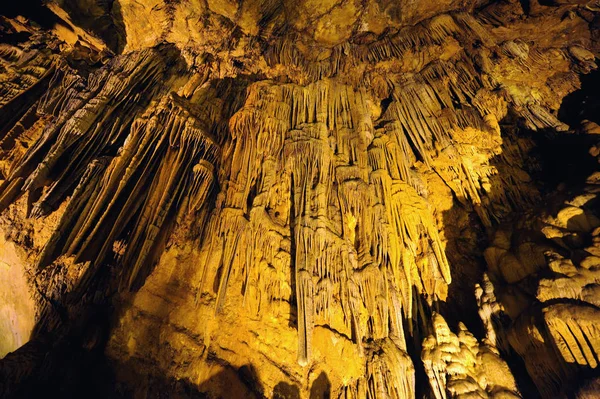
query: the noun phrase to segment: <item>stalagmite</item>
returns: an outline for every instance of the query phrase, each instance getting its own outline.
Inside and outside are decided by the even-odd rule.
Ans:
[[[367,357],[367,363],[364,377],[345,386],[340,392],[339,398],[349,399],[362,397],[371,399],[385,397],[398,399],[411,398],[415,396],[415,373],[412,361],[404,351],[396,346],[391,340],[386,338],[379,344],[380,348],[378,351],[374,351],[368,350]]]
[[[515,382],[506,363],[500,357],[496,348],[488,343],[479,343],[475,337],[460,322],[458,336],[452,332],[441,315],[435,313],[432,317],[432,326],[434,333],[426,338],[423,344],[423,350],[422,357],[426,372],[429,378],[433,393],[436,398],[464,398],[468,397],[493,398],[521,398]]]
[[[486,329],[486,338],[492,345],[503,353],[507,353],[509,349],[506,334],[505,328],[507,328],[508,318],[500,302],[498,301],[494,291],[494,286],[487,274],[484,274],[482,284],[475,284],[475,295],[479,311],[479,315]]]

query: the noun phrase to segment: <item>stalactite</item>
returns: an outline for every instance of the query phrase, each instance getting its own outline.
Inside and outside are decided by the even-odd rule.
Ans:
[[[327,193],[331,170],[330,164],[332,156],[327,140],[327,132],[321,124],[314,127],[309,126],[301,131],[293,130],[289,132],[284,149],[284,156],[287,161],[286,167],[291,175],[294,212],[291,216],[295,219],[293,227],[296,250],[296,255],[294,263],[296,284],[296,298],[298,305],[298,327],[299,341],[298,362],[305,365],[310,358],[311,348],[311,339],[313,324],[313,296],[315,291],[313,277],[315,265],[315,256],[324,245],[324,234],[319,231],[325,229],[324,223],[318,219],[324,215],[326,204],[324,200]],[[324,265],[330,265],[327,260]]]
[[[0,140],[4,140],[7,133],[22,116],[45,91],[49,81],[55,70],[53,54],[31,48],[22,49],[8,44],[3,44],[0,50],[0,64],[3,70],[0,91],[0,107],[3,111],[0,115]],[[48,39],[53,40],[49,35]]]
[[[144,266],[152,265],[154,253],[168,230],[165,224],[187,194],[194,206],[189,210],[195,212],[207,198],[212,183],[213,165],[219,160],[219,147],[178,98],[170,96],[164,99],[142,117],[134,121],[127,139],[119,154],[107,165],[110,158],[106,157],[92,162],[73,193],[67,211],[37,262],[40,268],[46,266],[62,253],[72,254],[79,260],[91,260],[96,269],[112,249],[113,242],[119,238],[130,221],[134,221],[134,227],[130,234],[125,252],[121,261],[126,267],[123,272],[123,288],[132,288]],[[32,215],[38,217],[42,215],[44,203],[40,202],[34,208]]]
[[[575,306],[571,304],[559,304],[552,305],[544,309],[544,319],[555,343],[561,355],[567,363],[575,363],[582,366],[587,366],[594,369],[598,366],[598,356],[600,348],[597,329],[598,309],[594,306],[587,306],[583,305]]]
[[[414,78],[397,87],[394,99],[385,116],[384,129],[375,133],[361,91],[354,92],[334,81],[324,81],[302,88],[291,84],[277,88],[268,82],[251,86],[245,107],[235,114],[230,125],[234,140],[231,176],[224,182],[226,203],[250,216],[251,224],[265,217],[252,214],[252,209],[265,201],[284,176],[272,173],[265,163],[289,170],[294,212],[283,218],[293,227],[296,256],[293,262],[297,272],[305,270],[312,278],[311,288],[296,287],[304,293],[318,292],[320,303],[330,303],[330,288],[317,290],[317,284],[326,287],[339,281],[340,272],[328,266],[340,262],[353,265],[345,276],[349,298],[357,298],[350,287],[357,287],[363,305],[371,316],[370,327],[352,329],[379,336],[387,334],[383,321],[389,317],[387,294],[378,299],[354,277],[355,269],[362,270],[373,261],[372,270],[389,267],[394,280],[390,282],[400,294],[403,314],[412,320],[412,285],[427,293],[430,301],[445,297],[446,287],[450,280],[449,268],[431,211],[426,203],[427,189],[411,168],[419,157],[442,174],[460,197],[471,201],[487,226],[499,216],[491,215],[482,198],[492,191],[489,181],[497,172],[485,163],[500,153],[498,118],[503,116],[502,109],[483,115],[490,108],[480,103],[487,101],[496,106],[498,100],[486,100],[479,94],[486,88],[470,61],[453,63],[436,63],[426,69],[421,78]],[[247,282],[257,264],[272,264],[276,250],[261,250],[263,257],[254,259],[252,255],[238,257]],[[476,105],[480,111],[448,113],[445,109],[454,107],[456,102]],[[231,271],[228,260],[224,265],[219,298],[226,289]],[[490,135],[489,139],[481,143],[466,144],[480,134]],[[356,306],[348,302],[348,320],[355,320]],[[460,167],[444,171],[443,162],[454,163],[458,157]],[[327,204],[335,191],[339,202],[334,208]],[[513,190],[512,202],[519,205],[521,191]],[[243,250],[255,252],[266,245],[259,240],[253,248]],[[435,151],[442,148],[449,160],[442,161]],[[303,312],[299,320],[312,322],[312,315]],[[350,246],[342,250],[337,234]],[[240,248],[238,244],[229,245],[225,239],[225,249]],[[470,159],[480,156],[477,168]],[[329,176],[335,176],[336,185],[332,188]],[[354,261],[343,260],[346,252]],[[310,326],[302,326],[305,335]],[[314,256],[315,249],[324,256]],[[259,111],[263,116],[261,120],[256,119]],[[440,80],[451,84],[439,85]]]
[[[256,85],[250,90],[247,105],[234,116],[231,126],[236,145],[233,154],[231,179],[224,183],[226,203],[249,214],[250,228],[229,229],[226,225],[239,224],[232,221],[220,227],[225,247],[217,304],[222,307],[222,299],[232,276],[243,276],[246,286],[257,272],[257,265],[273,265],[275,256],[279,253],[278,242],[287,234],[274,225],[273,214],[257,211],[280,183],[289,179],[292,203],[282,221],[292,227],[295,256],[292,260],[295,273],[296,299],[298,303],[299,359],[303,363],[309,360],[311,333],[316,314],[322,315],[327,322],[329,311],[323,305],[335,306],[339,297],[355,340],[360,346],[363,335],[381,338],[389,334],[391,290],[399,291],[403,300],[394,306],[395,332],[402,336],[402,313],[410,318],[412,306],[412,281],[418,281],[433,298],[445,296],[445,287],[449,282],[448,263],[427,203],[411,187],[399,181],[383,183],[376,198],[371,193],[369,180],[377,177],[369,177],[371,168],[409,180],[411,175],[409,164],[397,165],[406,159],[392,142],[378,147],[379,138],[373,141],[372,124],[361,92],[353,92],[332,82],[317,84],[314,91],[289,85],[278,91],[268,84]],[[252,247],[240,246],[242,229],[256,238]],[[387,273],[388,258],[392,261],[393,288],[388,288]],[[359,315],[363,306],[369,316],[366,326],[361,326]],[[267,113],[261,122],[252,116],[258,108]],[[399,132],[395,135],[405,149],[409,148],[404,135]],[[280,164],[285,173],[273,174],[273,168],[266,165]],[[234,263],[230,254],[236,249],[249,255],[240,255]],[[395,230],[381,229],[382,223],[396,226]],[[290,130],[282,126],[285,121],[290,121]],[[312,309],[313,295],[318,304]],[[382,215],[373,209],[386,209]],[[421,261],[413,260],[422,252]],[[430,281],[429,272],[436,276]],[[384,153],[376,155],[379,147]],[[392,231],[396,239],[390,240]],[[333,175],[336,183],[331,185]]]
[[[93,191],[90,187],[94,187],[102,175],[109,162],[107,158],[100,158],[91,162],[88,166],[78,185],[74,191],[71,199],[63,216],[59,222],[59,227],[54,231],[52,236],[48,241],[45,246],[37,261],[37,268],[41,269],[49,265],[60,253],[65,246],[64,242],[69,231],[74,225],[78,224],[75,216],[80,214],[85,208],[87,201],[92,202],[95,198]],[[40,217],[43,212],[38,204],[32,210],[31,216],[35,218]]]
[[[60,79],[70,75],[61,71],[57,72],[53,79],[53,85],[37,112],[55,112],[56,97],[72,98],[67,103],[69,108],[61,113],[57,119],[46,127],[43,135],[12,170],[5,184],[20,178],[24,179],[22,188],[13,197],[27,191],[32,192],[44,187],[50,175],[58,175],[42,199],[45,213],[56,208],[74,186],[95,154],[113,151],[122,145],[130,125],[144,103],[163,88],[159,82],[166,77],[165,71],[161,70],[166,58],[175,56],[173,49],[166,48],[161,50],[147,50],[132,57],[116,59],[110,66],[113,70],[109,75],[103,70],[99,71],[97,77],[89,78],[89,86],[82,96],[76,96],[71,83],[65,83]],[[128,74],[128,79],[122,79],[120,74]],[[142,97],[139,92],[145,93]]]
[[[556,214],[526,225],[542,227],[530,236],[497,225],[508,215],[539,202],[530,174],[537,166],[530,153],[535,143],[519,129],[565,131],[570,128],[557,117],[561,99],[580,85],[576,74],[597,68],[588,38],[533,41],[529,31],[516,34],[502,26],[510,18],[494,11],[441,13],[410,25],[395,25],[380,33],[370,32],[363,4],[350,39],[325,46],[312,36],[319,26],[299,30],[279,13],[290,5],[269,1],[260,7],[271,10],[253,25],[241,3],[233,21],[209,1],[203,17],[215,23],[202,33],[202,46],[191,36],[184,46],[178,40],[178,1],[152,11],[167,14],[159,40],[175,42],[107,57],[87,45],[60,42],[49,33],[0,45],[0,209],[12,218],[24,204],[27,223],[56,222],[34,263],[40,276],[58,269],[70,272],[68,304],[113,291],[137,291],[163,254],[170,269],[156,274],[157,285],[192,288],[193,306],[195,329],[176,325],[182,341],[202,346],[202,361],[228,368],[240,367],[214,355],[225,351],[211,327],[238,316],[242,326],[260,326],[244,344],[279,367],[263,349],[273,344],[260,334],[285,319],[280,347],[288,346],[288,335],[297,340],[297,349],[273,352],[298,361],[278,371],[297,383],[339,347],[364,369],[343,381],[339,397],[414,398],[416,369],[407,353],[426,330],[422,359],[435,397],[520,397],[511,373],[499,354],[517,351],[543,396],[557,396],[576,373],[596,368],[600,344],[596,343],[599,219],[589,208],[598,187],[585,186],[590,197],[570,199]],[[437,311],[452,312],[454,298],[450,285],[468,266],[450,262],[445,248],[462,251],[461,240],[479,242],[484,228],[467,218],[475,215],[494,239],[484,254],[488,269],[474,295],[487,336],[480,342],[460,323],[455,334]],[[222,49],[211,37],[220,26],[230,39]],[[59,325],[57,319],[44,314],[41,326]],[[590,134],[598,127],[587,121],[580,129]],[[323,334],[335,344],[323,350]],[[148,306],[134,298],[132,308]],[[5,30],[0,16],[0,42]]]

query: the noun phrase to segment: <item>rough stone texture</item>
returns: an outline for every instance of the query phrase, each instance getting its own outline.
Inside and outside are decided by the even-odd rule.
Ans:
[[[598,192],[597,93],[584,98],[596,73],[598,10],[592,2],[573,2],[361,1],[80,1],[62,0],[47,6],[45,15],[15,10],[0,19],[0,210],[1,248],[10,269],[0,267],[0,298],[19,290],[0,314],[0,330],[11,333],[0,349],[10,353],[0,363],[0,395],[22,397],[42,394],[153,397],[165,395],[187,397],[493,398],[591,396],[597,384],[599,303],[600,227],[596,196]],[[574,159],[578,151],[589,151],[588,158]],[[572,169],[577,176],[551,172]]]
[[[4,237],[0,237],[0,243],[2,250],[2,256],[0,260],[0,304],[0,356],[4,357],[7,353],[14,351],[28,341],[36,321],[36,306],[26,272],[26,267],[22,264],[22,260],[26,255],[18,253],[19,249],[14,243],[5,241]]]

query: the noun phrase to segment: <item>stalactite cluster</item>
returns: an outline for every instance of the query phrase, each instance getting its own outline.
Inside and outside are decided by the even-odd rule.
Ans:
[[[314,19],[315,28],[287,22],[279,7],[264,1],[256,8],[259,18],[241,5],[209,1],[195,9],[190,2],[159,2],[149,25],[162,27],[152,35],[128,17],[133,10],[148,12],[143,5],[121,0],[93,8],[107,25],[124,30],[129,42],[96,49],[96,39],[65,33],[66,21],[46,30],[22,19],[0,18],[0,229],[17,244],[28,247],[25,271],[41,300],[31,343],[0,361],[0,370],[11,382],[0,384],[0,394],[19,393],[35,373],[49,373],[43,351],[57,354],[58,344],[48,349],[48,336],[78,337],[86,350],[105,350],[127,376],[129,365],[156,363],[144,372],[185,380],[214,396],[282,397],[297,384],[303,394],[324,388],[316,372],[329,372],[331,396],[342,398],[528,398],[528,378],[543,398],[575,393],[579,377],[598,367],[598,275],[600,219],[596,211],[597,171],[577,194],[553,193],[530,177],[543,169],[535,154],[539,136],[574,134],[574,128],[559,115],[562,101],[580,87],[580,75],[594,72],[598,45],[590,31],[598,12],[581,6],[558,6],[528,17],[517,2],[494,3],[478,11],[441,9],[407,25],[391,23],[389,30],[367,34],[372,4],[356,6],[344,1]],[[101,338],[102,322],[87,328],[81,320],[96,320],[92,307],[117,308],[110,330]],[[62,5],[84,29],[104,29],[88,21],[76,1]],[[181,21],[195,18],[203,14],[204,33],[182,33]],[[595,122],[585,120],[580,127],[587,138],[600,131]],[[470,315],[452,303],[459,295],[479,313]],[[320,18],[332,18],[341,14],[335,34]],[[516,376],[514,358],[523,361],[528,377]],[[219,371],[238,385],[209,381]],[[548,212],[539,211],[541,192],[549,199]],[[534,22],[549,24],[546,34],[530,27]],[[581,388],[582,396],[594,386],[592,380]],[[247,362],[258,362],[256,376]],[[467,284],[470,292],[455,292]]]
[[[388,335],[390,322],[392,333],[403,337],[402,313],[411,319],[413,312],[413,286],[419,292],[425,290],[433,298],[443,296],[444,288],[450,279],[449,268],[430,208],[414,188],[400,179],[397,162],[403,157],[396,140],[385,147],[367,145],[375,136],[364,93],[333,82],[327,82],[306,88],[262,84],[251,87],[246,104],[230,121],[233,140],[230,179],[220,185],[226,189],[213,217],[219,221],[209,235],[205,268],[215,265],[222,269],[216,307],[221,308],[231,277],[240,278],[248,306],[256,310],[289,293],[293,284],[298,305],[299,361],[305,363],[309,360],[311,335],[315,317],[354,338],[360,346],[364,337],[382,338]],[[264,275],[284,276],[289,269],[295,270],[291,281],[285,286],[259,284]],[[221,260],[216,262],[208,254],[220,253]],[[264,119],[256,120],[257,109]]]

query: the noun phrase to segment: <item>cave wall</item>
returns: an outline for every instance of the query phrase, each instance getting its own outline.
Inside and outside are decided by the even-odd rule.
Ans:
[[[0,243],[2,250],[2,256],[0,260],[0,276],[1,282],[0,301],[1,305],[0,310],[0,356],[4,357],[7,353],[14,351],[28,341],[36,321],[36,305],[31,294],[26,268],[22,261],[23,255],[18,253],[19,249],[11,241],[7,242],[2,236]]]
[[[85,384],[67,389],[53,371],[67,363],[76,376],[79,361],[108,379],[112,395],[152,397],[170,393],[184,396],[235,397],[550,397],[573,394],[582,385],[580,398],[593,392],[598,357],[596,279],[598,224],[596,197],[596,146],[580,176],[556,188],[541,177],[547,169],[540,142],[558,137],[588,137],[577,144],[594,143],[600,121],[558,118],[564,99],[582,89],[582,76],[596,69],[598,10],[591,4],[523,4],[519,2],[355,3],[174,1],[150,3],[122,2],[59,2],[49,6],[56,21],[46,28],[32,17],[6,15],[0,21],[0,220],[6,237],[2,247],[21,279],[6,278],[3,291],[20,283],[21,298],[32,297],[17,317],[24,320],[22,345],[33,327],[31,341],[0,362],[2,395],[26,395],[33,386],[51,385],[56,391],[75,395]]]

